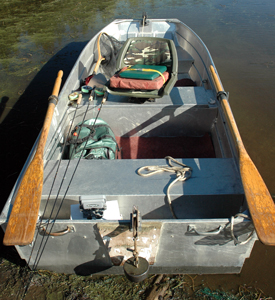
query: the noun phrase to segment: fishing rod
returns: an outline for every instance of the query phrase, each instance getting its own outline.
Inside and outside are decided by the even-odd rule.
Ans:
[[[77,110],[81,101],[81,96],[79,100],[78,98],[76,105],[77,104],[72,121],[70,125],[70,127],[67,133],[67,135],[64,141],[60,158],[58,162],[57,168],[55,174],[50,190],[46,203],[44,210],[39,222],[38,228],[35,239],[34,238],[34,243],[28,262],[29,265],[32,256],[33,250],[35,247],[37,239],[39,232],[39,228],[41,228],[42,224],[42,220],[44,219],[45,213],[47,209],[51,193],[52,193],[53,187],[55,183],[59,169],[60,166],[62,161],[62,156],[63,158],[66,147],[66,141],[67,141],[73,125]],[[53,207],[49,217],[50,219],[52,215],[57,201],[58,195],[57,195],[56,199],[55,199]],[[41,245],[43,242],[44,234],[43,237],[40,243],[39,250],[38,248],[38,253],[39,253],[41,246]],[[33,270],[37,269],[36,268],[35,263],[36,262],[35,260]],[[66,175],[67,170],[66,168],[64,176]],[[67,166],[67,169],[69,164],[70,164],[70,159]]]
[[[85,145],[81,152],[81,154],[78,160],[70,180],[68,184],[68,186],[63,196],[60,204],[54,218],[51,223],[48,221],[46,227],[44,227],[43,232],[43,236],[34,264],[34,269],[36,269],[38,265],[43,253],[49,238],[51,235],[53,228],[54,225],[63,203],[65,199],[77,169],[81,159],[82,159],[82,155],[86,145],[88,141],[88,138],[85,143]],[[57,201],[59,195],[62,187],[71,161],[71,156],[67,165],[57,194],[49,217],[48,219],[50,220],[52,217]],[[89,108],[90,101],[89,100],[87,107],[87,108],[83,117],[83,120],[80,126],[80,130],[81,130]],[[100,107],[98,111],[95,121],[96,122],[102,106],[102,101]],[[54,183],[53,181],[51,188],[51,192],[52,191]],[[46,235],[46,239],[45,243],[44,240],[44,239]],[[48,200],[50,196],[50,194],[49,193]],[[49,230],[48,229],[51,224],[51,226]],[[44,241],[44,245],[43,247],[42,245]],[[95,124],[94,122],[93,126],[93,128]]]
[[[48,233],[47,229],[51,225],[49,221],[48,222],[43,232],[43,237],[38,248],[37,254],[34,262],[32,270],[35,271],[38,265],[44,251],[46,245],[50,236],[55,222],[62,206],[64,200],[66,196],[82,156],[82,152],[81,154],[66,191],[61,202],[53,221],[51,224],[52,225]],[[28,262],[29,266],[37,240],[38,234],[42,232],[40,230],[43,221],[51,193],[52,193],[53,188],[61,162],[66,147],[66,143],[64,141],[62,152],[57,168],[56,172],[44,210],[39,222],[37,233]],[[99,66],[102,60],[104,60],[100,52],[100,48],[99,41],[102,34],[100,34],[98,38],[97,44],[99,52],[99,57],[93,73],[92,83],[95,87],[100,84],[102,84],[102,76],[98,80],[96,73]],[[49,217],[50,220],[53,214],[61,188],[71,160],[70,158],[66,169],[57,195],[55,199],[53,207]],[[67,141],[69,135],[72,127],[73,122],[75,119],[77,110],[81,100],[82,94],[80,93],[73,119],[65,141]],[[107,100],[103,97],[97,114],[95,119],[94,124],[95,125],[103,104]],[[87,112],[89,108],[91,98],[90,96],[86,111],[83,117],[83,121],[81,127],[82,128]],[[60,82],[59,84],[58,91],[56,87],[57,83],[56,83],[54,88],[53,95],[57,96],[60,86]],[[31,276],[29,282],[26,286],[24,296],[26,295],[31,280]],[[58,76],[58,79],[62,77],[63,71],[62,74]],[[33,231],[32,240],[35,233]],[[47,234],[46,240],[44,239]],[[84,146],[83,150],[86,148]],[[88,138],[86,142],[87,144]],[[40,206],[39,204],[38,210]],[[42,188],[41,193],[42,195]],[[30,243],[31,241],[27,242]]]
[[[53,227],[59,213],[72,181],[75,173],[77,169],[84,150],[89,139],[87,139],[77,163],[68,186],[62,199],[54,219],[51,223],[47,223],[43,230],[43,237],[40,243],[36,258],[34,264],[33,270],[35,270],[37,267],[41,258],[50,235],[51,235]],[[101,62],[105,59],[101,54],[100,45],[100,40],[102,35],[108,35],[103,32],[99,34],[97,42],[97,47],[99,56],[93,72],[93,75],[89,84],[93,85],[87,108],[83,117],[83,120],[80,126],[80,132],[83,126],[89,106],[93,99],[93,94],[95,88],[102,85],[102,76],[97,76],[97,72]],[[56,172],[44,210],[43,214],[40,220],[40,223],[38,228],[37,235],[38,235],[41,228],[43,217],[45,214],[49,199],[52,192],[53,188],[56,178],[66,146],[66,143],[64,143],[60,160],[59,161]],[[52,208],[49,218],[50,221],[53,214],[57,201],[59,195],[64,182],[65,177],[71,161],[71,157],[70,157],[63,176],[59,189]],[[71,123],[70,128],[67,134],[66,140],[67,142],[76,114],[77,110],[82,98],[81,92],[77,101],[77,105],[75,110],[73,119]],[[92,128],[94,128],[103,104],[107,100],[103,97],[95,119]],[[50,225],[52,225],[49,231],[47,230]],[[44,242],[45,235],[47,235],[46,241]],[[32,252],[29,261],[30,263]],[[44,241],[43,249],[42,247]]]

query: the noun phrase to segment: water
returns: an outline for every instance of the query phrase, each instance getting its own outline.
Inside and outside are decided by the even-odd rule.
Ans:
[[[1,158],[1,183],[2,187],[1,198],[1,209],[6,200],[42,125],[47,106],[47,98],[50,94],[58,69],[64,69],[64,81],[77,57],[87,41],[100,29],[116,18],[140,18],[144,10],[151,18],[178,18],[194,30],[204,41],[211,53],[226,91],[230,92],[230,104],[247,150],[259,170],[271,193],[275,194],[274,170],[275,166],[275,141],[274,137],[275,127],[275,87],[274,83],[275,75],[275,2],[271,0],[252,0],[248,1],[232,0],[156,0],[78,1],[68,0],[64,1],[2,0],[0,7],[0,100],[0,132],[2,137]],[[212,288],[220,286],[228,289],[239,284],[245,283],[255,285],[274,296],[275,290],[272,283],[275,275],[275,247],[267,247],[257,243],[253,250],[251,257],[245,264],[241,275],[199,277],[203,280],[208,281]]]

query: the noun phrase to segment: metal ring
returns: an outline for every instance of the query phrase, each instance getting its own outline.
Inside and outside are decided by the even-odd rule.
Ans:
[[[75,231],[73,226],[67,226],[67,228],[61,231],[55,232],[48,232],[45,227],[46,226],[42,226],[41,228],[40,226],[40,232],[44,232],[43,233],[44,236],[45,234],[51,236],[62,236],[70,232],[74,232]]]

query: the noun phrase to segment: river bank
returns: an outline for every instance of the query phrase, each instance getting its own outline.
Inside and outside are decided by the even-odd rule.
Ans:
[[[57,300],[92,299],[96,300],[117,299],[123,299],[127,300],[142,299],[153,300],[155,295],[160,295],[161,299],[179,299],[183,300],[188,299],[205,299],[248,300],[252,299],[270,300],[273,298],[265,295],[263,291],[254,287],[246,285],[239,286],[238,291],[213,290],[196,275],[162,275],[158,276],[154,275],[150,275],[147,279],[140,283],[133,283],[128,281],[125,276],[82,276],[63,274],[59,274],[43,270],[39,270],[32,272],[27,267],[14,264],[1,257],[0,268],[0,298],[12,300],[14,299],[37,300],[43,299],[48,300]]]

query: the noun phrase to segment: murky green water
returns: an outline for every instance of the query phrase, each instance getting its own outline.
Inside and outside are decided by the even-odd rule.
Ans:
[[[191,27],[204,41],[208,47],[214,59],[226,90],[230,92],[231,105],[240,130],[248,150],[264,178],[271,192],[275,194],[275,184],[272,172],[274,168],[275,142],[273,135],[275,128],[274,115],[274,90],[275,60],[274,55],[275,41],[274,37],[275,29],[275,3],[271,0],[232,1],[212,0],[160,0],[126,1],[122,0],[112,1],[36,1],[32,0],[22,1],[11,0],[2,2],[0,6],[0,82],[2,122],[34,77],[49,60],[60,50],[72,42],[83,42],[89,39],[101,28],[116,18],[139,18],[143,11],[147,11],[149,17],[160,18],[178,18]],[[60,56],[60,62],[70,58]]]
[[[3,189],[1,196],[1,208],[15,181],[31,147],[41,127],[47,105],[47,98],[50,93],[57,71],[63,69],[65,79],[84,45],[96,32],[116,18],[140,18],[143,11],[147,12],[149,18],[178,18],[194,30],[204,41],[211,53],[225,88],[230,94],[230,103],[247,150],[261,173],[271,193],[275,194],[275,179],[274,175],[275,163],[275,120],[274,116],[275,110],[275,0],[231,0],[120,0],[112,1],[34,0],[2,0],[0,6],[0,124],[0,131],[2,136],[1,159],[1,172]],[[275,266],[265,263],[255,266],[247,262],[241,275],[244,281],[261,281],[264,288],[272,290],[272,279],[267,274],[275,274]],[[266,253],[266,260],[274,256],[274,250],[263,248],[262,253]],[[225,275],[215,279],[225,285]],[[258,253],[253,250],[256,262]],[[256,277],[251,277],[254,271]],[[230,281],[237,277],[231,277]]]

